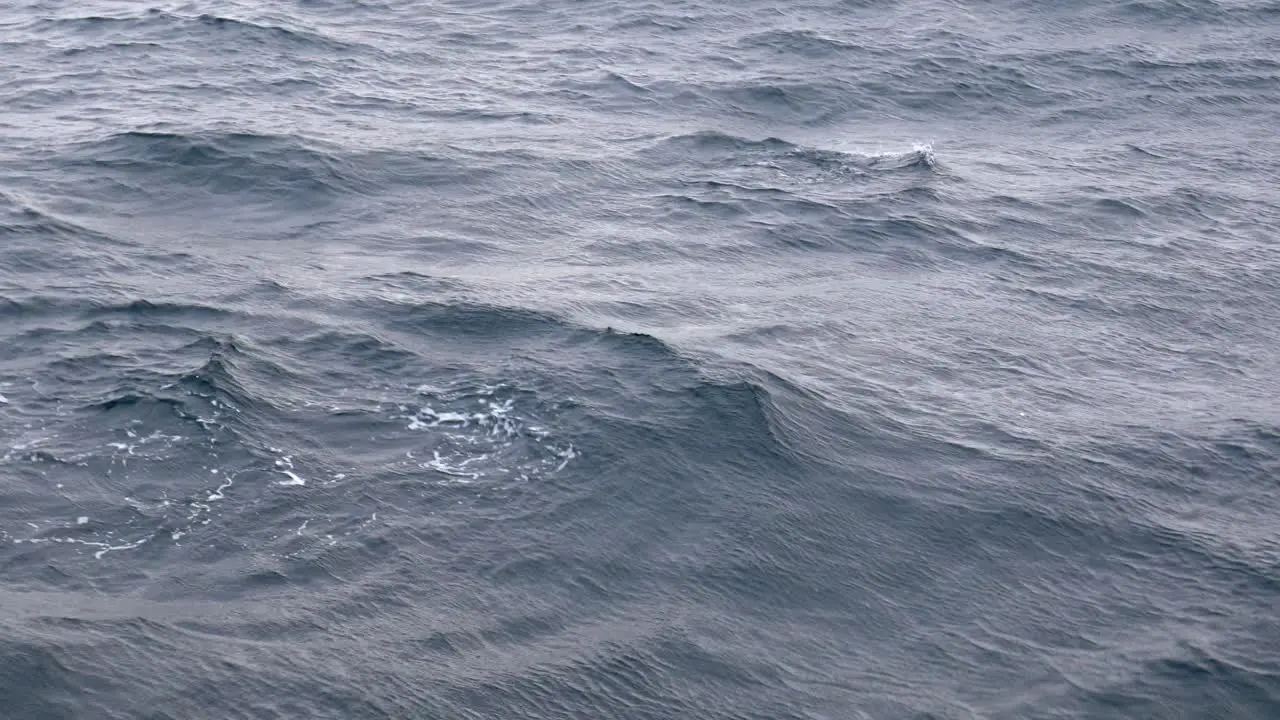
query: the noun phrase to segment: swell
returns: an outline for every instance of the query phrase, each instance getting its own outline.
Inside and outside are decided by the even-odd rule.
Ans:
[[[797,717],[782,699],[770,696],[761,677],[752,672],[752,664],[744,658],[729,657],[700,646],[696,640],[672,632],[668,635],[621,643],[602,643],[597,650],[564,660],[536,664],[515,676],[459,685],[444,692],[445,707],[460,711],[478,710],[483,713],[514,713],[514,717],[543,717],[560,714],[619,712],[634,716],[670,717],[694,713],[710,718],[755,719]],[[700,708],[688,699],[713,688],[720,693],[735,693],[716,709]],[[682,678],[673,684],[671,678]]]
[[[405,631],[381,640],[376,648],[351,644],[339,628],[367,626],[363,619],[310,618],[290,609],[243,611],[232,615],[213,607],[207,616],[158,603],[147,603],[128,617],[101,617],[102,612],[54,611],[21,623],[10,621],[0,632],[0,651],[24,677],[43,677],[45,695],[12,685],[2,690],[23,706],[58,712],[89,707],[101,717],[185,717],[213,710],[231,718],[301,712],[310,717],[380,717],[421,715],[538,717],[618,712],[657,717],[693,712],[713,718],[797,717],[775,693],[786,692],[755,660],[737,657],[656,617],[635,618],[629,631],[619,632],[603,622],[568,631],[541,650],[511,645],[508,633],[495,647],[462,629],[433,636],[426,625],[426,609],[384,612],[378,619],[400,621]],[[736,699],[710,708],[702,694],[736,690]],[[160,651],[173,658],[159,674],[149,659]],[[499,625],[450,613],[452,624]],[[245,615],[260,615],[259,623],[244,622]],[[308,668],[296,665],[298,657],[306,657]],[[78,696],[91,689],[92,701]]]
[[[190,303],[171,301],[151,301],[144,298],[116,302],[69,294],[50,294],[46,293],[18,299],[0,296],[0,317],[7,316],[12,324],[6,338],[12,350],[29,346],[33,350],[42,345],[54,348],[73,348],[81,344],[88,349],[116,334],[130,342],[151,333],[180,335],[190,337],[227,330],[248,319],[245,315],[214,303]]]
[[[462,186],[487,174],[485,169],[448,155],[374,150],[356,151],[300,136],[241,133],[181,133],[133,131],[74,146],[60,158],[62,163],[92,176],[118,178],[116,192],[127,189],[145,196],[164,198],[178,193],[193,194],[192,199],[207,202],[211,195],[243,198],[253,203],[291,202],[308,204],[331,202],[346,196],[370,196],[403,188],[422,189],[441,186]]]
[[[694,83],[662,80],[647,83],[641,98],[645,105],[694,111],[709,119],[723,116],[799,126],[824,127],[848,122],[852,119],[901,111],[944,112],[968,118],[1017,117],[1020,112],[1044,110],[1095,98],[1093,94],[1059,81],[1052,68],[1029,66],[1020,58],[977,55],[967,48],[945,53],[931,47],[908,59],[875,57],[855,74],[837,73],[839,79],[813,80],[789,69],[771,73],[761,70],[758,76],[743,80]],[[632,91],[613,95],[631,99]],[[863,66],[856,62],[848,70]]]
[[[1156,640],[1114,652],[1115,660],[1090,663],[1069,672],[1055,671],[1052,679],[1032,688],[1030,692],[1034,699],[1010,709],[1021,717],[1047,706],[1089,717],[1119,713],[1130,717],[1167,716],[1172,707],[1196,708],[1195,712],[1232,717],[1261,719],[1273,716],[1280,706],[1280,674],[1277,670],[1277,660],[1264,650],[1261,657],[1242,661],[1232,657],[1232,653],[1199,639]],[[1264,624],[1257,631],[1274,633],[1274,628]],[[1194,714],[1174,713],[1175,717],[1190,717]]]
[[[1280,590],[1280,565],[1266,527],[1274,505],[1263,477],[1280,465],[1280,436],[1272,424],[1240,421],[1201,435],[1123,431],[1118,436],[1086,442],[1029,442],[1017,435],[993,435],[975,448],[882,411],[886,398],[870,396],[857,408],[835,408],[817,393],[754,369],[752,389],[767,435],[755,440],[788,460],[782,475],[806,477],[805,492],[825,500],[808,508],[782,500],[800,487],[772,486],[774,506],[716,542],[705,540],[711,558],[705,587],[719,587],[734,598],[750,598],[747,607],[767,606],[772,598],[819,611],[838,611],[848,599],[826,586],[842,564],[859,565],[859,543],[844,542],[833,529],[853,521],[860,525],[860,539],[888,560],[902,547],[903,561],[885,576],[922,581],[909,592],[924,597],[975,591],[962,572],[938,571],[931,582],[912,566],[926,547],[931,565],[960,567],[977,561],[990,578],[1019,570],[989,567],[990,557],[1030,552],[1029,541],[1063,579],[1077,574],[1068,559],[1140,584],[1135,575],[1161,585],[1168,576],[1181,578],[1181,593],[1169,591],[1169,605],[1191,607],[1229,589],[1245,609]],[[849,518],[826,517],[826,508],[860,508]],[[1020,477],[1021,485],[987,484],[981,478]],[[738,556],[750,561],[737,569],[720,561]],[[980,607],[989,599],[954,604],[957,609]],[[1130,599],[1122,595],[1105,601],[1123,607]],[[776,586],[752,585],[767,575]],[[1211,489],[1201,487],[1206,476],[1217,479]],[[1089,624],[1084,615],[1075,619],[1081,628]],[[1202,509],[1189,514],[1192,502]]]
[[[0,293],[8,290],[4,285],[14,288],[27,288],[33,277],[43,277],[45,287],[55,287],[68,283],[67,272],[73,270],[83,277],[106,279],[135,270],[135,266],[129,254],[137,245],[127,240],[92,228],[13,196],[0,192],[0,287]],[[16,310],[23,305],[24,301],[8,299],[0,313]]]
[[[809,58],[832,58],[847,54],[867,53],[867,47],[831,37],[813,30],[770,30],[745,36],[738,42],[738,46],[746,50],[763,49],[787,55],[794,54]]]
[[[384,338],[406,348],[429,347],[452,367],[478,367],[477,357],[492,363],[494,349],[519,362],[497,359],[495,367],[552,396],[573,396],[585,412],[577,429],[596,438],[600,453],[616,454],[619,446],[645,447],[640,440],[622,442],[622,435],[638,430],[666,444],[681,437],[675,428],[706,425],[733,432],[700,434],[701,439],[718,445],[742,438],[766,455],[786,453],[772,435],[768,389],[739,373],[727,378],[707,374],[701,362],[652,335],[579,325],[551,313],[469,302],[410,302],[376,299],[352,305],[361,317],[379,320]],[[620,435],[612,438],[606,428],[617,427]]]
[[[16,196],[0,192],[0,236],[25,241],[87,240],[91,242],[120,247],[134,247],[135,244],[88,227],[41,208]]]
[[[225,48],[257,45],[269,48],[314,54],[334,55],[340,53],[380,56],[377,46],[338,39],[317,30],[207,13],[192,15],[152,8],[140,14],[117,16],[98,15],[47,18],[31,22],[22,29],[38,36],[71,35],[80,38],[110,39],[125,36],[131,41],[140,37],[168,46],[177,38],[186,42],[215,42]]]
[[[358,191],[362,185],[354,173],[344,172],[341,162],[324,149],[314,148],[296,138],[240,134],[194,136],[170,133],[128,132],[104,140],[80,146],[69,160],[88,168],[148,178],[159,187],[172,183],[208,190],[216,194],[237,194],[245,192],[281,192],[322,195]]]
[[[770,430],[766,396],[758,385],[701,380],[697,365],[654,337],[575,326],[554,316],[513,308],[461,303],[393,303],[371,300],[347,309],[372,321],[368,331],[237,314],[221,308],[147,302],[85,307],[70,320],[49,309],[51,321],[17,336],[17,346],[61,347],[58,356],[24,368],[6,361],[6,396],[6,408],[19,409],[31,425],[4,460],[23,472],[45,458],[64,464],[69,488],[96,474],[106,478],[65,497],[32,473],[22,491],[27,514],[41,529],[6,535],[22,563],[68,551],[112,563],[79,567],[107,583],[113,563],[126,563],[135,550],[153,561],[203,554],[230,560],[240,545],[272,545],[283,523],[311,524],[312,532],[368,532],[348,514],[373,492],[416,516],[470,485],[495,488],[545,482],[576,467],[584,452],[597,463],[637,468],[628,451],[669,450],[650,488],[618,488],[622,497],[678,497],[711,492],[712,477],[686,488],[680,479],[700,454],[719,455],[745,447],[762,463],[777,463],[784,452]],[[327,499],[308,520],[283,500],[310,487],[324,487]],[[248,525],[232,546],[222,535]],[[79,513],[90,519],[83,524],[67,523]],[[555,502],[531,495],[520,502]]]
[[[947,110],[964,113],[975,107],[986,108],[986,112],[978,111],[975,115],[1012,115],[1015,109],[1023,111],[1065,105],[1078,98],[1081,93],[1048,77],[1040,76],[1020,58],[1000,62],[966,54],[930,54],[874,76],[862,86],[871,94],[881,96],[902,107],[934,111]]]
[[[423,645],[404,641],[402,657],[369,657],[366,689],[344,700],[449,710],[482,707],[538,716],[582,707],[662,715],[703,709],[703,693],[733,692],[738,701],[715,706],[723,717],[785,717],[787,690],[772,667],[753,667],[749,648],[779,656],[786,643],[816,643],[819,632],[858,633],[867,648],[889,654],[912,632],[972,622],[975,607],[1011,624],[1007,631],[1032,643],[1079,642],[1098,618],[1138,624],[1118,610],[1130,589],[1099,597],[1080,573],[1194,574],[1193,600],[1239,586],[1252,597],[1275,592],[1273,569],[1143,521],[1129,506],[1051,491],[1061,468],[1030,462],[1003,466],[867,412],[833,409],[818,394],[751,367],[698,362],[657,337],[586,327],[549,313],[485,303],[366,299],[346,309],[361,325],[240,329],[252,338],[212,337],[187,345],[188,366],[161,373],[103,376],[109,387],[75,395],[87,429],[138,421],[167,436],[197,433],[226,449],[200,458],[239,472],[229,488],[200,478],[184,486],[181,511],[143,507],[116,515],[89,510],[90,523],[27,534],[13,569],[56,561],[114,591],[137,590],[144,578],[119,576],[123,566],[166,575],[165,593],[299,600],[309,609],[351,606],[376,616],[488,604],[500,615],[520,606],[530,625],[513,634],[508,654],[501,674],[461,662],[427,692],[399,685],[421,668]],[[509,401],[522,418],[570,439],[588,460],[525,483],[478,493],[464,485],[430,486],[438,471],[389,463],[408,449],[404,424],[426,426],[437,449],[449,449],[447,431],[480,442],[472,414],[480,401]],[[322,708],[345,701],[306,692],[316,674],[294,676],[284,656],[301,646],[320,659],[351,652],[322,641],[325,617],[262,623],[187,638],[201,660],[246,638],[262,643],[266,677],[181,675],[182,695],[203,691],[224,702],[228,682],[265,708],[282,683]],[[732,651],[704,635],[684,636],[678,621],[640,636],[568,646],[573,637],[654,606],[693,623],[719,616],[723,633],[750,633],[758,645]],[[1001,565],[999,557],[1034,552],[1048,588],[1078,602],[1053,627],[1025,625],[1027,595],[1013,589],[1023,568]],[[109,634],[64,628],[60,639],[83,657],[183,639],[169,627],[143,624],[116,628],[98,649],[83,643]],[[1028,488],[946,493],[930,490],[918,468],[951,468],[937,483],[1013,472]],[[153,501],[178,489],[164,464],[132,480],[135,499]],[[430,646],[473,660],[498,641],[455,634]],[[338,470],[359,477],[333,481],[302,503],[293,485],[273,486],[295,474],[313,483]],[[160,324],[184,317],[180,307],[124,304],[107,314],[137,312]],[[74,547],[53,539],[79,540],[106,563],[89,570],[59,552]],[[326,396],[363,375],[368,389],[391,393],[388,403],[355,394]],[[140,530],[111,541],[92,534],[100,521]],[[368,459],[352,449],[372,436],[383,446]],[[412,379],[425,381],[415,400],[394,393]],[[515,386],[496,397],[478,391],[492,379]],[[423,278],[393,274],[380,281],[405,289]],[[100,677],[107,687],[136,671],[131,666]],[[763,621],[782,613],[798,636]],[[170,458],[189,463],[192,447],[177,444]],[[25,576],[22,582],[55,587],[67,581]],[[349,517],[352,501],[381,520]],[[574,617],[566,631],[537,617]],[[243,558],[267,550],[270,557],[245,568]],[[430,402],[430,413],[390,408]],[[176,691],[163,701],[168,708],[186,707]],[[476,349],[497,349],[506,356],[496,362]],[[355,582],[365,601],[342,594]]]
[[[1174,21],[1182,23],[1212,23],[1221,21],[1240,14],[1250,14],[1247,6],[1254,3],[1247,3],[1244,9],[1234,11],[1225,3],[1214,0],[1122,0],[1113,4],[1114,12],[1117,16],[1132,19],[1150,21]]]

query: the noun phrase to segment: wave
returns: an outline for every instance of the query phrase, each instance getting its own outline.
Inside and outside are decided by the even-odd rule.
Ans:
[[[668,153],[692,156],[693,160],[708,163],[759,166],[762,160],[773,159],[779,162],[790,162],[807,165],[818,171],[827,171],[854,176],[877,171],[906,170],[942,170],[941,166],[931,145],[918,143],[910,152],[862,154],[804,146],[774,137],[750,139],[713,131],[702,131],[695,133],[666,137],[652,150],[665,157]]]
[[[417,629],[382,642],[364,697],[418,675],[418,662],[446,668],[414,707],[502,709],[535,714],[583,707],[703,711],[705,692],[737,689],[740,705],[716,704],[725,717],[784,717],[802,676],[822,675],[752,660],[856,635],[881,662],[907,662],[902,637],[938,637],[935,655],[966,678],[990,678],[991,663],[1054,663],[1073,653],[1115,653],[1086,629],[1135,602],[1129,587],[1097,578],[1197,578],[1158,599],[1183,609],[1210,596],[1272,597],[1278,581],[1265,552],[1240,553],[1230,543],[1186,532],[1147,512],[1151,494],[1125,494],[1117,483],[1168,476],[1173,458],[1127,456],[1146,439],[1089,453],[1106,459],[1106,473],[1062,464],[1081,453],[993,434],[969,444],[913,423],[873,392],[852,407],[762,368],[688,353],[656,336],[582,325],[553,313],[484,302],[422,298],[459,289],[416,273],[370,277],[367,297],[344,303],[325,324],[231,315],[196,306],[188,320],[178,303],[118,303],[69,334],[90,364],[44,369],[44,377],[79,378],[43,389],[6,384],[0,415],[18,410],[33,422],[0,461],[16,482],[4,488],[0,556],[17,584],[60,589],[41,569],[55,563],[111,594],[160,593],[176,598],[269,599],[281,616],[190,618],[113,629],[112,638],[199,644],[201,661],[250,637],[267,649],[350,654],[326,627],[392,622]],[[1260,463],[1280,448],[1275,427],[1255,423],[1249,444],[1217,447],[1226,462],[1205,469],[1230,485]],[[237,328],[164,347],[172,366],[128,367],[128,355],[161,342],[151,325],[205,327],[225,321]],[[990,648],[973,624],[997,627],[1021,647],[985,664],[960,633]],[[133,313],[147,320],[98,347],[93,323]],[[87,638],[105,636],[92,620],[55,631],[85,658]],[[1059,598],[1052,623],[1026,608],[1044,595]],[[1153,627],[1132,617],[1123,625],[1138,638]],[[438,661],[489,653],[493,663]],[[56,464],[62,488],[50,488],[44,472]],[[94,368],[92,352],[123,357]],[[1036,568],[1006,560],[1031,554]],[[1031,683],[1049,697],[1057,686]]]
[[[858,107],[859,87],[840,81],[817,82],[794,80],[782,77],[768,77],[748,82],[710,83],[667,89],[671,94],[671,102],[678,105],[693,104],[717,115],[728,113],[736,117],[765,119],[771,122],[793,122],[798,124],[819,125],[835,121]]]
[[[912,268],[937,267],[954,262],[984,264],[999,260],[999,252],[972,232],[973,222],[950,201],[946,191],[956,179],[931,145],[919,145],[906,152],[857,153],[809,147],[774,138],[754,140],[713,132],[668,137],[646,151],[659,163],[680,157],[683,169],[663,193],[652,195],[649,206],[670,224],[701,226],[717,231],[707,235],[705,243],[717,242],[713,250],[751,255],[761,252],[825,252],[863,255],[870,261]]]
[[[1228,14],[1223,3],[1216,0],[1125,0],[1116,4],[1117,14],[1133,18],[1141,18],[1147,20],[1171,20],[1197,22],[1209,22],[1222,19]]]
[[[344,172],[341,161],[323,149],[311,147],[297,138],[248,134],[227,134],[204,136],[151,132],[128,132],[80,147],[71,159],[98,169],[151,177],[158,187],[174,182],[210,191],[216,194],[266,193],[270,192],[309,195],[358,190],[361,186],[354,174]]]
[[[753,665],[670,631],[659,636],[598,643],[597,647],[564,659],[530,665],[516,672],[456,685],[440,698],[443,713],[514,713],[516,717],[543,717],[547,715],[604,712],[615,712],[666,717],[695,713],[713,720],[747,720],[794,717],[782,701],[768,698],[760,677],[752,671]],[[697,709],[688,702],[689,688],[683,683],[673,687],[659,680],[674,675],[696,684],[696,678],[717,677],[717,688],[735,688],[742,694],[714,710]]]
[[[34,529],[20,534],[11,525],[3,535],[22,556],[41,556],[62,547],[73,553],[84,550],[97,560],[134,551],[170,555],[210,551],[210,533],[241,527],[241,542],[268,545],[290,510],[289,493],[324,492],[342,494],[375,477],[411,477],[443,485],[534,481],[567,466],[577,455],[572,444],[557,442],[554,432],[526,419],[523,404],[537,399],[510,388],[462,381],[445,390],[401,387],[399,393],[383,385],[342,388],[353,375],[342,371],[336,383],[312,374],[280,345],[267,349],[234,339],[204,337],[169,350],[173,356],[205,360],[195,370],[159,372],[153,362],[140,365],[128,355],[83,355],[77,362],[80,381],[62,384],[54,398],[39,392],[39,381],[29,389],[10,392],[8,402],[41,422],[3,458],[18,468],[51,456],[71,463],[67,484],[85,472],[106,478],[95,492],[45,495],[25,506],[39,509],[25,519]],[[385,372],[401,361],[383,345],[365,343],[365,355],[377,362],[364,370]],[[334,516],[313,518],[312,532],[327,531],[330,540],[347,521],[348,507]],[[312,348],[334,341],[324,335],[305,338]],[[55,375],[70,367],[53,362],[42,372]],[[362,447],[370,432],[380,437],[373,447]],[[354,354],[343,359],[348,363],[362,360]]]
[[[0,192],[0,236],[15,242],[34,241],[44,243],[52,241],[82,241],[116,247],[136,247],[136,244],[63,217],[18,197]]]
[[[695,133],[668,137],[662,141],[662,145],[669,146],[678,151],[684,150],[730,152],[788,152],[798,147],[794,144],[780,139],[771,137],[758,140],[749,139],[713,131],[700,131]]]
[[[1241,659],[1203,639],[1186,637],[1172,627],[1164,638],[1153,638],[1129,648],[1119,648],[1074,662],[1070,672],[1054,668],[1052,678],[1036,685],[1027,693],[1033,697],[1010,710],[1032,714],[1046,705],[1087,716],[1121,713],[1126,716],[1157,716],[1167,712],[1169,707],[1195,707],[1208,714],[1246,718],[1264,718],[1272,716],[1280,706],[1280,673],[1266,651],[1258,648],[1259,659]],[[1266,633],[1271,630],[1261,625],[1256,631]]]
[[[681,493],[679,476],[693,457],[742,453],[773,464],[787,453],[771,430],[770,401],[761,386],[741,381],[708,381],[696,363],[653,336],[578,326],[546,313],[477,304],[372,299],[349,307],[367,331],[240,315],[220,308],[143,301],[79,308],[62,330],[38,330],[22,344],[75,346],[75,351],[41,364],[21,387],[8,378],[5,406],[36,421],[5,459],[19,468],[45,454],[72,463],[74,476],[97,473],[108,481],[88,496],[73,499],[40,492],[33,533],[18,533],[8,524],[6,539],[30,559],[64,548],[102,560],[136,551],[171,557],[206,551],[220,529],[248,532],[239,542],[267,546],[293,512],[287,493],[324,492],[337,504],[309,517],[308,539],[354,531],[342,503],[353,493],[382,493],[400,507],[425,508],[463,487],[486,492],[544,483],[585,463],[632,465],[626,449],[666,448],[672,460],[665,472],[667,491]],[[285,333],[263,331],[282,321],[290,327]],[[183,477],[163,480],[179,467]]]
[[[69,34],[81,37],[111,37],[128,33],[132,38],[119,42],[108,42],[112,46],[129,46],[143,37],[143,42],[169,47],[176,39],[188,43],[215,42],[224,48],[242,43],[253,43],[273,49],[331,54],[358,52],[363,55],[381,55],[377,46],[337,39],[318,30],[207,13],[192,15],[151,8],[142,13],[116,16],[96,15],[45,18],[28,25],[25,29],[40,34]]]
[[[132,241],[101,231],[14,197],[0,193],[0,288],[6,285],[16,288],[28,287],[36,277],[42,278],[48,292],[66,284],[68,272],[79,273],[81,278],[107,282],[135,269],[130,253],[136,246]],[[2,312],[11,312],[30,305],[30,301],[11,300]]]
[[[738,46],[744,50],[765,49],[789,55],[794,54],[809,58],[825,58],[853,53],[866,53],[867,49],[860,45],[836,39],[811,30],[770,30],[745,36],[738,42]]]
[[[310,206],[407,187],[462,186],[489,172],[450,157],[408,152],[378,151],[351,151],[331,144],[295,136],[242,133],[188,133],[132,131],[77,145],[61,159],[67,167],[82,169],[93,179],[102,176],[119,179],[112,196],[119,203],[122,192],[141,195],[148,203],[162,197],[167,203],[184,197],[201,206],[222,195],[254,205],[281,203]]]
[[[631,11],[625,13],[610,26],[611,31],[653,31],[665,33],[686,31],[692,24],[697,22],[697,18],[690,15],[677,15],[647,11]]]
[[[234,33],[237,39],[248,39],[274,46],[285,43],[307,50],[316,50],[348,52],[358,51],[362,54],[378,54],[376,48],[338,40],[314,30],[305,30],[267,23],[263,23],[212,14],[199,14],[192,22],[219,32]]]
[[[868,116],[879,117],[904,111],[943,112],[976,118],[1013,117],[1019,112],[1056,108],[1093,97],[1077,83],[1063,83],[1060,73],[1080,71],[1076,64],[1028,62],[1026,54],[975,54],[973,37],[950,38],[940,32],[930,35],[930,42],[915,52],[881,50],[874,52],[852,47],[832,47],[813,37],[793,34],[756,36],[745,39],[744,49],[759,55],[764,48],[759,43],[774,44],[773,52],[793,52],[840,67],[832,78],[818,80],[796,73],[788,61],[761,65],[756,76],[730,81],[696,82],[655,79],[646,82],[642,99],[646,106],[678,111],[693,111],[707,118],[731,118],[810,127],[828,127]],[[855,52],[872,57],[864,58],[843,57]]]
[[[247,7],[93,10],[118,17],[3,22],[14,36],[14,168],[0,203],[0,369],[0,599],[10,612],[0,624],[1,703],[52,716],[688,716],[720,718],[1015,716],[1161,714],[1161,699],[1217,716],[1276,714],[1274,600],[1280,587],[1273,498],[1280,434],[1265,394],[1274,303],[1265,112],[1274,70],[1261,2],[1118,1],[1076,6],[837,2],[803,6],[478,2],[446,4],[307,0],[258,13]],[[44,15],[87,15],[85,8],[46,6]]]
[[[1061,11],[1070,17],[1070,24],[1085,28],[1084,22],[1093,27],[1109,25],[1130,26],[1135,22],[1148,22],[1160,29],[1192,27],[1202,29],[1235,25],[1240,29],[1249,30],[1264,22],[1272,21],[1280,12],[1280,5],[1270,0],[1115,0],[1086,7],[1062,6]],[[1026,4],[1026,9],[1043,12],[1044,6],[1033,2]]]
[[[552,318],[514,309],[418,304],[390,312],[387,303],[373,304],[385,330],[372,334],[296,326],[289,336],[253,341],[233,334],[221,337],[194,329],[239,324],[241,333],[255,322],[223,311],[148,301],[83,310],[81,323],[55,333],[40,331],[27,341],[43,345],[75,338],[76,354],[42,365],[25,388],[6,388],[6,406],[38,420],[4,459],[19,466],[54,456],[109,479],[102,491],[73,501],[74,511],[57,493],[40,497],[36,532],[16,534],[10,525],[5,538],[25,553],[86,549],[97,559],[149,547],[151,552],[184,553],[185,542],[200,548],[207,524],[241,526],[244,512],[285,512],[279,492],[316,487],[340,494],[372,481],[403,492],[428,480],[440,487],[536,482],[572,466],[584,441],[565,438],[564,416],[575,404],[551,400],[571,389],[546,378],[460,365],[473,341],[490,345],[518,338],[529,350],[590,349],[613,357],[601,365],[617,368],[625,356],[639,369],[655,356],[671,363],[671,353],[653,339],[606,331],[571,330]],[[312,519],[312,532],[344,524],[342,513]],[[172,482],[160,482],[174,467],[204,468]],[[424,349],[439,343],[458,349],[443,357]],[[129,322],[101,325],[108,318],[129,318]],[[591,366],[569,364],[579,374]],[[265,529],[280,525],[263,517]],[[82,513],[89,521],[70,522]]]

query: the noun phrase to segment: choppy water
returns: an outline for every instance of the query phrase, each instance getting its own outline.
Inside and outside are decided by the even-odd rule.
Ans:
[[[769,719],[1274,718],[1280,715],[1280,147],[1280,5],[1273,0],[794,2],[492,0],[143,3],[51,0],[5,4],[0,29],[0,713],[7,718],[642,718]]]

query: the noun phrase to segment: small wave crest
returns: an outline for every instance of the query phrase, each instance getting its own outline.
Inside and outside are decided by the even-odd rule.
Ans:
[[[905,168],[915,168],[933,170],[940,166],[931,143],[916,143],[911,151],[900,153],[889,153],[870,156],[869,160],[872,167]]]
[[[887,173],[910,170],[940,172],[942,167],[932,143],[917,143],[908,151],[863,153],[806,146],[773,137],[752,139],[710,131],[667,137],[655,149],[658,156],[667,159],[674,154],[705,169],[726,173],[735,168],[752,168],[761,173],[760,181],[831,181],[872,180]]]

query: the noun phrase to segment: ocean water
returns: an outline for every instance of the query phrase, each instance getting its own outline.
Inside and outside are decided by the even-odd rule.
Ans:
[[[13,0],[0,19],[0,717],[23,719],[341,718],[827,720],[1280,718],[1280,7],[1275,0],[882,1],[348,0],[181,2]]]

